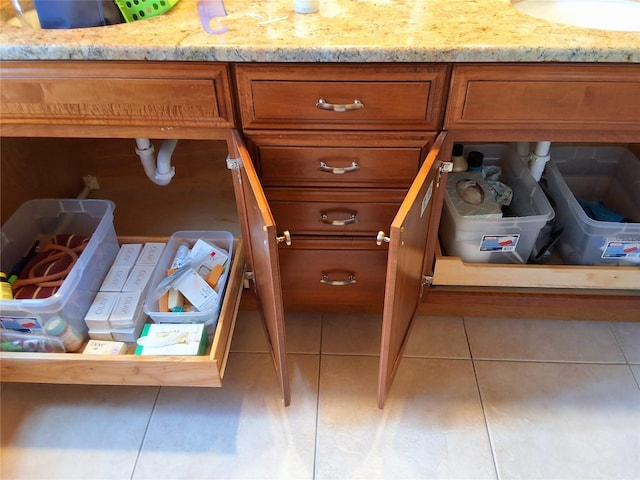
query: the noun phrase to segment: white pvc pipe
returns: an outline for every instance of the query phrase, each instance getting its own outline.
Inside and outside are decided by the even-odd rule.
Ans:
[[[536,181],[539,181],[544,171],[546,163],[550,160],[550,152],[551,142],[549,141],[536,142],[534,150],[530,157],[529,164],[529,168],[532,175]]]
[[[165,140],[159,152],[157,161],[154,154],[155,151],[153,146],[148,138],[136,138],[136,152],[140,158],[142,164],[146,175],[155,184],[163,186],[169,184],[175,173],[175,169],[171,164],[171,158],[177,144],[178,140],[176,139]]]
[[[518,155],[520,156],[521,160],[526,162],[529,160],[530,154],[530,146],[529,142],[517,142],[517,147]]]

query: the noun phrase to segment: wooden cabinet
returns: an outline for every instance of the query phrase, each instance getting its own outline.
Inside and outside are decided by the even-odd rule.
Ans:
[[[136,62],[2,62],[2,89],[0,93],[0,109],[3,136],[76,136],[74,132],[81,132],[81,136],[110,137],[143,136],[157,138],[225,138],[235,123],[233,112],[228,68],[227,64],[183,64]]]
[[[221,386],[243,286],[247,276],[259,302],[259,309],[266,329],[285,404],[289,404],[290,398],[286,357],[284,350],[284,324],[277,247],[273,221],[243,140],[233,129],[234,124],[229,68],[226,64],[181,64],[179,68],[170,63],[112,62],[3,62],[0,95],[0,118],[3,136],[32,137],[64,137],[225,139],[233,161],[229,161],[243,237],[237,242],[230,276],[216,331],[208,355],[193,357],[160,357],[127,355],[108,357],[79,354],[28,354],[1,352],[0,366],[2,381],[148,385]]]
[[[42,356],[2,354],[3,380],[91,383],[121,383],[169,385],[220,385],[243,279],[250,279],[268,335],[285,403],[290,401],[284,337],[284,306],[305,308],[372,309],[383,310],[378,404],[384,405],[416,312],[478,314],[479,309],[498,315],[516,311],[532,315],[640,319],[640,269],[633,267],[587,267],[469,264],[440,251],[437,235],[446,182],[446,165],[454,143],[488,143],[526,141],[629,143],[640,144],[640,68],[636,65],[450,64],[246,64],[143,62],[4,62],[2,66],[0,116],[3,136],[225,139],[245,253],[234,265],[233,288],[209,357],[134,358],[92,359],[82,355]]]
[[[381,309],[383,305],[387,247],[375,244],[379,232],[387,232],[403,201],[441,126],[449,67],[445,65],[326,65],[239,65],[234,66],[243,132],[250,144],[253,158],[257,163],[266,196],[277,224],[290,233],[292,246],[281,244],[284,301],[287,306],[357,305]]]

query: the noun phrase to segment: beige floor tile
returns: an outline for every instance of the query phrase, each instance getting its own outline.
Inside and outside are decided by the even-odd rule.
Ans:
[[[612,363],[626,363],[609,323],[603,322],[514,319],[465,318],[465,325],[473,358],[478,359],[553,361]]]
[[[319,355],[288,355],[293,400],[290,407],[283,407],[279,386],[269,354],[231,353],[222,389],[162,388],[148,430],[135,471],[134,480],[150,479],[191,480],[216,478],[229,479],[310,479],[313,475]]]
[[[96,386],[29,384],[7,384],[2,391],[1,414],[1,439],[0,470],[2,480],[50,480],[55,479],[74,480],[127,479],[131,476],[158,391],[158,387]]]
[[[476,363],[477,375],[500,478],[547,479],[640,479],[640,392],[627,365],[508,362],[480,361]]]
[[[640,364],[640,323],[622,322],[611,324],[614,333],[619,342],[622,349],[627,360],[630,364]]]
[[[316,354],[320,353],[321,329],[321,314],[313,312],[285,312],[285,337],[287,353],[305,353]],[[238,312],[235,329],[230,350],[234,352],[261,352],[265,353],[269,351],[264,329],[258,312],[242,310]]]
[[[470,358],[470,354],[462,318],[458,317],[446,317],[416,316],[404,354],[405,356],[451,358]]]
[[[330,314],[324,313],[323,317],[322,340],[322,353],[329,354],[379,355],[382,329],[382,314]]]
[[[316,471],[316,479],[349,479],[496,478],[487,433],[471,361],[409,358],[403,359],[384,410],[378,409],[376,403],[378,358],[370,356],[322,356],[318,420]]]

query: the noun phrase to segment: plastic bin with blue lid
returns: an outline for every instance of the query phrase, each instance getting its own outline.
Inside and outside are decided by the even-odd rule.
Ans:
[[[552,147],[550,152],[551,158],[545,169],[545,176],[550,194],[555,203],[557,226],[563,229],[556,245],[564,263],[575,265],[613,265],[640,266],[640,160],[629,150],[623,147],[605,146],[580,146],[576,147]]]
[[[89,236],[89,241],[55,294],[45,298],[0,300],[0,314],[3,326],[23,325],[37,332],[50,319],[57,316],[64,318],[77,332],[86,332],[87,328],[83,319],[119,249],[118,242],[113,223],[114,203],[106,200],[86,199],[35,199],[22,204],[0,229],[0,268],[7,273],[20,262],[36,240],[41,240],[42,247],[53,235],[69,234]]]

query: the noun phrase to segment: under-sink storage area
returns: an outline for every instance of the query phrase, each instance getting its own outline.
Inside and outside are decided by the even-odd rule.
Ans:
[[[115,204],[113,225],[120,243],[166,242],[173,233],[180,230],[199,231],[221,230],[231,232],[235,238],[225,294],[221,303],[217,326],[210,336],[206,352],[200,356],[133,356],[133,344],[128,344],[128,353],[121,355],[93,355],[78,353],[18,353],[2,352],[2,381],[149,385],[222,386],[228,351],[243,290],[245,266],[245,246],[242,242],[231,176],[226,164],[227,146],[225,142],[185,140],[178,143],[172,158],[176,173],[169,185],[159,186],[149,181],[135,151],[136,142],[132,139],[3,138],[1,147],[2,163],[2,224],[19,205],[33,198],[81,198],[86,197],[111,200]],[[86,188],[87,177],[91,177],[91,189]],[[157,149],[163,140],[153,140]]]
[[[465,247],[473,250],[470,255],[489,257],[482,249],[482,241],[498,230],[502,234],[509,232],[515,237],[526,234],[539,236],[529,258],[514,260],[508,250],[491,253],[491,262],[461,258],[450,253],[442,242],[442,234],[451,235],[451,226],[440,230],[441,240],[436,257],[433,284],[434,290],[461,287],[476,289],[505,288],[514,291],[537,290],[550,294],[564,292],[591,292],[590,296],[618,294],[624,292],[640,291],[640,257],[636,254],[640,240],[640,234],[637,227],[639,203],[637,197],[637,188],[640,178],[637,173],[640,168],[639,146],[634,144],[584,143],[574,142],[552,142],[548,160],[540,182],[553,210],[553,216],[541,230],[527,230],[514,225],[501,232],[499,221],[510,220],[506,215],[499,219],[484,218],[476,220],[477,244]],[[551,181],[553,187],[558,181],[558,166],[571,165],[571,172],[581,172],[570,177],[572,182],[595,182],[608,184],[608,188],[617,189],[621,200],[616,204],[623,205],[623,216],[632,216],[619,223],[619,228],[614,227],[615,223],[569,218],[567,214],[558,215],[558,203],[569,198],[567,191],[561,194],[548,186]],[[528,165],[527,158],[518,159],[518,142],[484,143],[466,142],[466,151],[503,152]],[[592,248],[600,252],[592,252],[587,261],[576,261],[576,252],[567,253],[566,243],[577,243],[577,250]],[[622,156],[626,160],[624,173],[611,173]],[[605,166],[602,175],[611,174],[611,179],[604,178],[592,170],[597,162]],[[594,224],[600,224],[604,233],[597,237],[591,233]],[[533,154],[536,142],[519,142]],[[613,245],[623,251],[614,258]],[[581,188],[580,192],[586,196],[585,190]],[[529,191],[519,192],[528,196]],[[574,196],[572,201],[578,206]],[[461,217],[468,221],[471,217]]]

